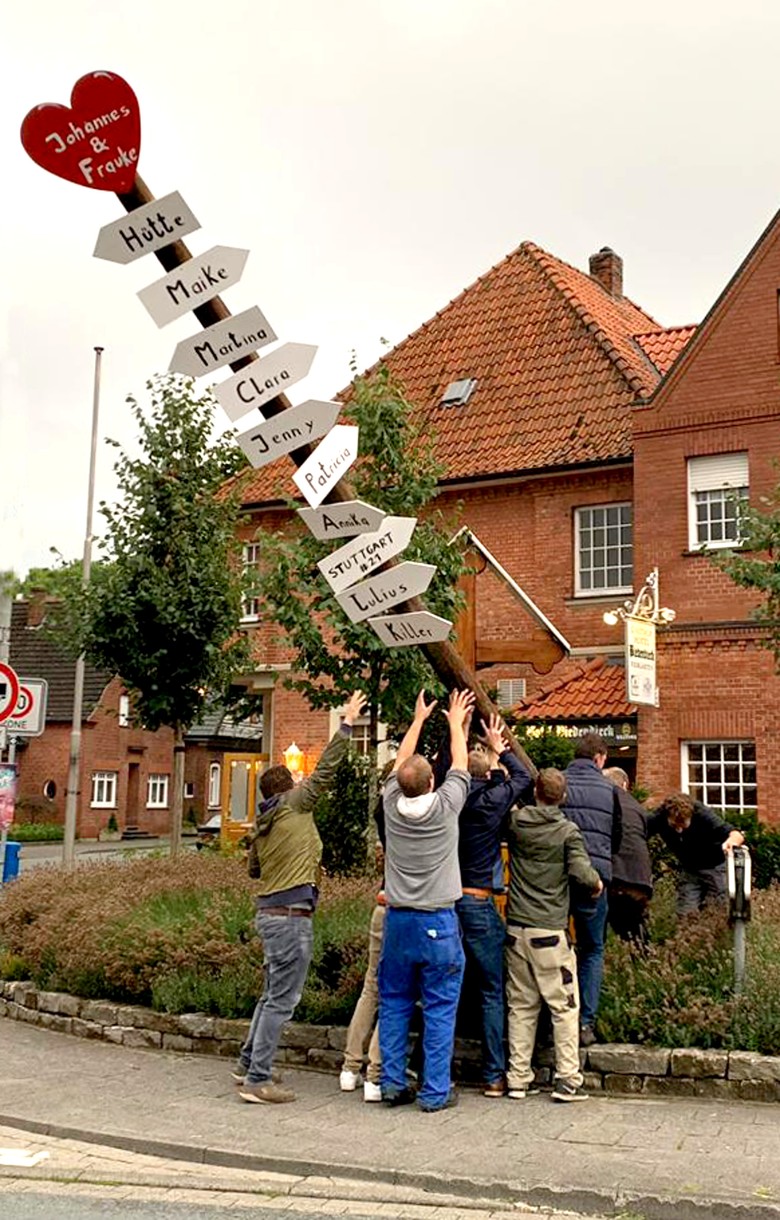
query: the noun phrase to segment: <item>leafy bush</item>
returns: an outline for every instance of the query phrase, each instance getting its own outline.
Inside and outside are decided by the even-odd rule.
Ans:
[[[733,991],[733,935],[722,910],[710,908],[678,924],[673,916],[674,888],[672,877],[661,880],[651,906],[651,945],[644,953],[614,938],[608,942],[604,981],[599,1012],[599,1029],[605,1040],[668,1046],[735,1048],[776,1055],[780,1053],[780,886],[755,895],[752,921],[747,928],[747,967],[744,991],[738,998]]]
[[[369,817],[369,774],[371,765],[369,759],[351,749],[339,759],[332,782],[320,796],[315,807],[314,816],[323,844],[323,869],[331,876],[355,875],[364,871],[368,854],[368,841],[369,825],[373,841],[374,834],[373,819]]]
[[[53,866],[33,870],[0,891],[0,977],[29,978],[42,988],[66,991],[79,996],[145,1004],[169,1012],[204,1011],[227,1017],[248,1017],[262,988],[262,949],[253,931],[254,911],[251,882],[242,859],[217,853],[192,853],[172,862],[169,857],[103,861],[71,873]],[[327,1021],[348,1018],[358,994],[364,969],[373,886],[367,881],[326,881],[315,925],[314,958],[299,1012],[305,1019]]]
[[[16,799],[14,815],[16,824],[52,823],[57,814],[56,802],[44,796],[23,796]]]
[[[574,741],[569,738],[557,735],[548,725],[544,725],[542,735],[529,735],[527,726],[521,721],[516,724],[514,731],[525,750],[538,770],[551,767],[564,771],[574,757]],[[507,715],[507,723],[511,725],[513,717]]]
[[[741,813],[733,811],[723,811],[721,816],[743,833],[751,854],[753,886],[764,889],[774,881],[780,882],[780,827],[759,823],[756,810],[747,810]]]
[[[9,829],[8,835],[9,839],[24,843],[29,842],[60,841],[64,839],[64,827],[56,823],[43,823],[31,822],[19,823],[15,822]]]

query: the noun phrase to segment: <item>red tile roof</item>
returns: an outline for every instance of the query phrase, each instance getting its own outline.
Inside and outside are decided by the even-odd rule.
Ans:
[[[620,665],[608,665],[602,657],[579,663],[574,671],[568,667],[565,674],[544,684],[531,695],[520,701],[513,711],[518,718],[524,720],[560,720],[623,719],[636,713],[635,707],[627,702],[625,668]]]
[[[632,451],[630,405],[652,393],[660,379],[658,367],[632,336],[666,334],[655,320],[625,297],[613,298],[597,281],[526,241],[384,357],[418,409],[426,430],[436,436],[436,452],[446,471],[444,482],[629,458]],[[291,493],[291,460],[286,458],[256,472],[248,482],[244,503],[263,503]],[[475,377],[477,387],[466,406],[440,406],[442,394],[451,381]]]
[[[653,363],[662,375],[666,373],[697,330],[696,325],[661,329],[635,335],[635,340]]]

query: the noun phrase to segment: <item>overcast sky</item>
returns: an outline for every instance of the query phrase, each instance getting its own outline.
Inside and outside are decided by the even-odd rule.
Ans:
[[[147,5],[90,0],[29,0],[5,5],[0,24],[3,196],[0,232],[0,568],[46,564],[52,544],[70,558],[81,554],[84,533],[94,345],[105,347],[100,435],[132,445],[134,430],[124,397],[168,365],[175,343],[198,328],[191,314],[159,330],[134,294],[162,273],[152,254],[125,268],[90,257],[99,227],[124,214],[113,194],[81,188],[44,172],[24,154],[17,131],[26,112],[39,102],[68,102],[77,78],[99,68],[119,73],[135,88],[142,114],[141,174],[157,197],[179,189],[203,226],[187,240],[196,253],[221,243],[251,250],[242,281],[224,295],[233,313],[259,304],[282,340],[319,344],[312,374],[291,391],[292,401],[330,396],[346,383],[351,349],[365,366],[378,357],[381,337],[396,343],[526,238],[583,269],[591,252],[610,244],[625,260],[625,292],[665,325],[698,322],[780,204],[779,76],[780,4],[772,0],[663,0],[641,5],[622,0],[242,0],[163,0]],[[113,496],[113,451],[100,442],[97,496]]]

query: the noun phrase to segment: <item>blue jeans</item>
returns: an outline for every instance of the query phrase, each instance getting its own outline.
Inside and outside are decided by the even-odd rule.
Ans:
[[[676,905],[678,918],[702,909],[708,903],[721,903],[725,901],[727,890],[727,876],[725,861],[711,869],[701,869],[696,873],[682,872],[678,875]]]
[[[595,1026],[603,974],[603,962],[608,908],[606,888],[597,899],[575,899],[572,904],[571,911],[574,918],[579,989],[580,993],[580,1019],[583,1026]]]
[[[274,1058],[283,1026],[290,1019],[301,997],[312,954],[313,931],[311,918],[285,915],[266,915],[258,911],[255,919],[256,929],[263,943],[265,976],[263,993],[255,1008],[247,1038],[241,1049],[240,1061],[247,1070],[246,1083],[256,1084],[269,1081]]]
[[[504,1042],[505,1009],[504,994],[504,957],[505,927],[492,900],[465,894],[456,905],[466,955],[475,969],[480,991],[482,1026],[482,1054],[483,1080],[488,1084],[502,1080],[506,1069]]]
[[[388,1097],[401,1093],[407,1086],[407,1054],[410,1025],[416,1001],[421,999],[423,1014],[423,1081],[417,1098],[429,1109],[444,1107],[449,1097],[456,1016],[465,963],[458,920],[454,909],[427,911],[391,908],[387,912],[381,956],[378,971],[380,1010],[379,1023],[383,1094]]]

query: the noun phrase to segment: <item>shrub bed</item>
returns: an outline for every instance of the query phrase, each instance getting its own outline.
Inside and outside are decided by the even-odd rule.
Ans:
[[[83,997],[141,1004],[172,1014],[195,1011],[236,1018],[249,1016],[262,987],[262,950],[253,930],[252,885],[240,860],[213,853],[186,854],[175,861],[158,857],[97,863],[70,873],[51,865],[25,874],[0,892],[0,978],[33,980],[38,987]],[[358,994],[363,971],[373,888],[367,880],[326,880],[315,928],[314,957],[299,1011],[300,1019],[325,1022],[347,1020]]]
[[[13,841],[22,842],[43,842],[62,841],[64,837],[64,828],[61,824],[53,823],[45,823],[26,822],[12,824],[8,832],[8,838]]]

